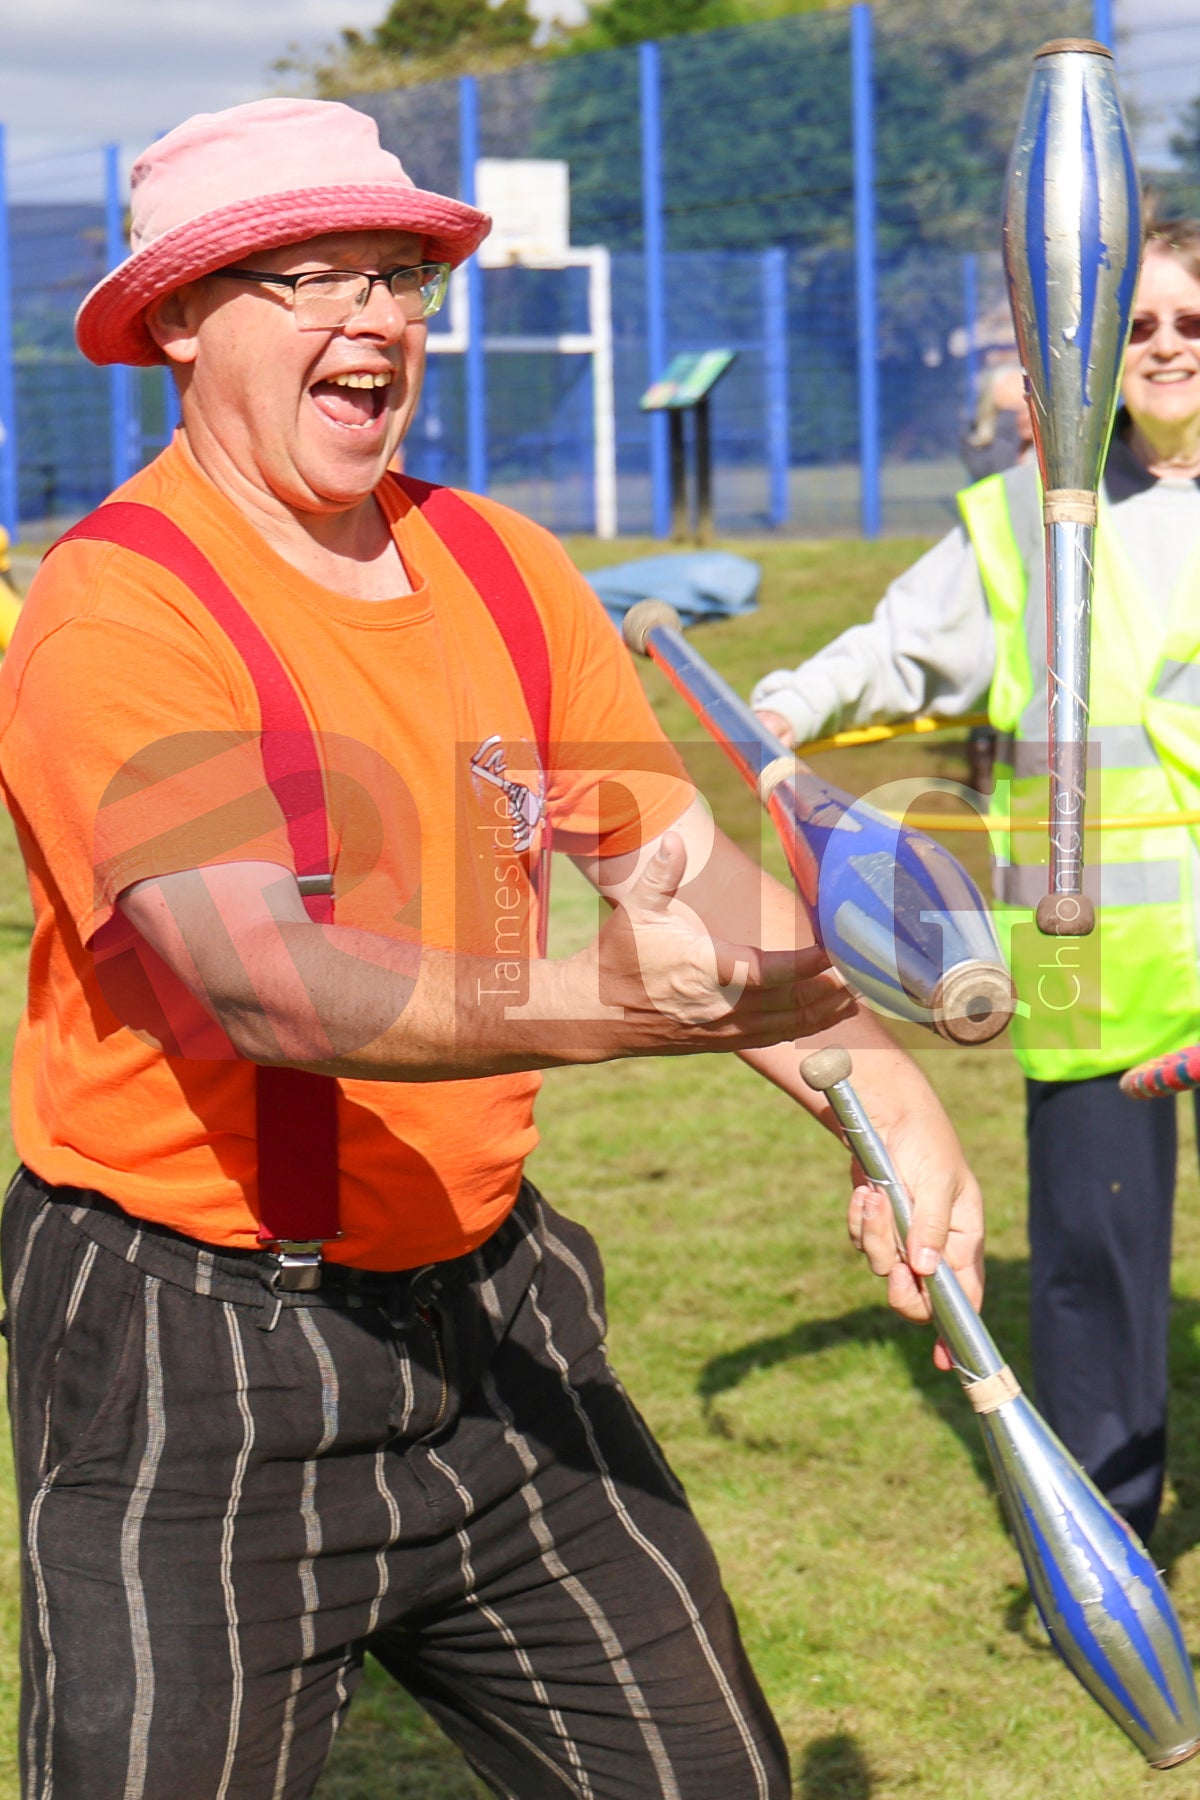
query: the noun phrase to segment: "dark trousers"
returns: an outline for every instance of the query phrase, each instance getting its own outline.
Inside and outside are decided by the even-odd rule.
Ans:
[[[22,1752],[27,1800],[300,1800],[311,1793],[368,1649],[441,1722],[494,1793],[522,1800],[779,1800],[790,1792],[783,1744],[748,1665],[711,1551],[675,1479],[605,1359],[601,1267],[590,1237],[525,1188],[512,1216],[475,1255],[400,1276],[329,1276],[315,1295],[276,1295],[264,1256],[217,1254],[167,1232],[139,1228],[105,1200],[21,1175],[11,1187],[2,1225],[12,1408],[24,1544]]]
[[[1172,1219],[1177,1147],[1175,1100],[1134,1100],[1123,1095],[1114,1075],[1073,1082],[1028,1082],[1029,1216],[1033,1369],[1038,1403],[1049,1423],[1143,1539],[1150,1535],[1161,1503],[1166,1458],[1167,1354]]]

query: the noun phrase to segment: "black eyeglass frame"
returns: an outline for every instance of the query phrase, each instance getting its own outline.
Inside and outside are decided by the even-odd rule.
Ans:
[[[429,271],[429,279],[419,283],[417,291],[424,297],[428,288],[434,288],[433,304],[426,304],[413,323],[433,317],[445,300],[452,266],[444,261],[412,265],[400,265],[380,272],[352,269],[319,269],[290,275],[232,266],[213,271],[216,276],[262,283],[286,288],[291,292],[293,310],[297,294],[304,284],[315,279],[325,280],[332,276],[355,277],[366,282],[367,286],[358,302],[340,323],[347,323],[368,307],[375,284],[383,284],[394,299],[403,304],[405,295],[396,291],[392,284],[400,276]],[[337,325],[326,326],[316,325],[303,326],[297,323],[297,330],[338,329]]]

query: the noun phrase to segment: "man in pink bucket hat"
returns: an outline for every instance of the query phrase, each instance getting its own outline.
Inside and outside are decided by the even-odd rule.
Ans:
[[[2,1241],[25,1564],[22,1741],[25,1793],[63,1800],[298,1800],[312,1791],[368,1650],[436,1716],[498,1796],[772,1800],[789,1792],[785,1749],[744,1655],[710,1550],[679,1487],[605,1359],[602,1271],[590,1236],[552,1210],[523,1176],[541,1068],[634,1055],[735,1050],[824,1121],[824,1102],[800,1083],[795,1039],[833,1031],[850,1045],[920,1202],[905,1261],[859,1189],[851,1226],[901,1311],[923,1317],[917,1281],[943,1249],[976,1280],[979,1197],[948,1123],[921,1077],[827,969],[793,903],[713,828],[655,723],[608,620],[553,539],[497,504],[387,473],[419,399],[428,319],[489,224],[473,207],[415,188],[368,118],[342,105],[279,98],[192,119],[153,145],[134,168],[132,254],[84,300],[77,340],[95,363],[168,364],[179,388],[183,427],[165,452],[55,546],[32,588],[0,676],[0,777],[27,859],[35,916],[29,997],[14,1064],[14,1129],[22,1164],[7,1196]],[[572,957],[543,953],[549,835],[613,905],[593,945]]]

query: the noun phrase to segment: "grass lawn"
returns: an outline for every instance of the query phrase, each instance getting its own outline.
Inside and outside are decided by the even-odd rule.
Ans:
[[[845,1170],[843,1153],[780,1095],[729,1058],[648,1061],[550,1073],[540,1111],[544,1139],[530,1171],[553,1201],[586,1221],[606,1249],[614,1360],[663,1441],[718,1549],[748,1644],[792,1750],[798,1800],[1041,1800],[1051,1785],[1064,1800],[1120,1800],[1156,1789],[1200,1798],[1200,1767],[1155,1777],[1054,1659],[1032,1611],[1015,1552],[999,1518],[977,1429],[955,1380],[932,1369],[929,1335],[894,1321],[844,1235]],[[1021,1084],[1004,1046],[961,1052],[914,1032],[907,1034],[961,1130],[990,1202],[988,1321],[1019,1374],[1028,1374]],[[882,588],[920,546],[892,542],[735,545],[765,565],[762,612],[698,633],[700,648],[743,692],[760,671],[799,657],[869,611]],[[1178,1223],[1173,1351],[1173,1485],[1157,1542],[1190,1642],[1200,1647],[1200,1199],[1188,1107]],[[451,1746],[372,1669],[318,1789],[320,1800],[469,1800],[482,1794]],[[821,766],[857,790],[913,773],[962,776],[961,747],[943,738],[830,755]],[[0,1028],[9,1043],[19,1006],[27,929],[16,858],[6,837],[0,845]],[[0,1800],[15,1800],[15,1552],[8,1474],[0,1567],[0,1703],[7,1711]],[[554,946],[572,948],[594,924],[596,901],[568,867],[557,880]],[[758,815],[717,763],[695,753],[720,818],[745,841],[758,841]],[[650,692],[671,734],[693,742],[699,733],[651,670]],[[572,544],[583,567],[659,546]],[[980,840],[958,837],[951,842],[979,871]]]

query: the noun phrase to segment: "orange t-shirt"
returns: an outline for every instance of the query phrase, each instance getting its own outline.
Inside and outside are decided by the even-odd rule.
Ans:
[[[92,540],[60,546],[37,575],[0,673],[0,780],[25,850],[35,917],[28,999],[14,1059],[13,1129],[20,1157],[49,1183],[98,1189],[130,1212],[223,1247],[257,1245],[254,1065],[233,1057],[221,1033],[147,951],[114,909],[118,894],[135,880],[234,859],[294,864],[281,814],[261,768],[257,692],[239,653],[202,604],[173,576],[133,552]],[[546,637],[552,675],[550,770],[541,777],[522,685],[484,603],[420,512],[389,481],[379,492],[414,591],[384,602],[355,601],[317,585],[280,558],[197,467],[182,437],[114,496],[159,507],[203,550],[281,657],[322,749],[338,923],[489,959],[498,986],[519,1004],[536,905],[527,878],[543,805],[558,848],[617,856],[654,836],[682,813],[692,794],[651,713],[617,633],[553,537],[501,506],[469,500],[500,534],[532,593]],[[532,1113],[539,1077],[525,1073],[443,1083],[340,1080],[338,1103],[342,1237],[328,1255],[361,1267],[404,1268],[469,1252],[497,1227],[516,1196],[523,1161],[536,1142]]]

